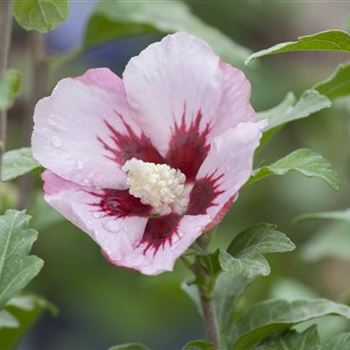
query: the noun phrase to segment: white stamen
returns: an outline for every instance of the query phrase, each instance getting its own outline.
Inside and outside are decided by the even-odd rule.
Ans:
[[[184,189],[186,177],[182,172],[165,164],[157,164],[133,158],[125,162],[122,169],[127,175],[127,183],[129,187],[129,192],[134,196],[140,199],[143,204],[151,205],[154,209],[154,215],[165,215],[170,213],[173,211],[180,212],[184,212],[188,204],[188,199],[184,193]]]

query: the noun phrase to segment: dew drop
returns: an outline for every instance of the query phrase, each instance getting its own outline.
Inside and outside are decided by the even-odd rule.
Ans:
[[[55,127],[58,125],[57,120],[56,122],[56,118],[54,114],[49,114],[48,118],[47,120],[49,125]]]
[[[117,232],[118,230],[119,232],[119,225],[116,221],[112,220],[111,220],[109,221],[108,221],[103,225],[105,229],[113,233]]]
[[[83,186],[88,186],[90,183],[88,179],[85,178],[81,180]]]
[[[78,160],[77,159],[76,164],[78,170],[82,170],[84,165],[82,161]]]
[[[95,218],[101,218],[102,214],[97,212],[94,212],[93,215]]]
[[[61,139],[57,136],[53,136],[51,140],[52,145],[56,148],[60,148],[61,147],[63,143]]]

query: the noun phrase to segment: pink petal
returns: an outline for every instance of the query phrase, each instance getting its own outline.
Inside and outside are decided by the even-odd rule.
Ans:
[[[172,270],[176,261],[202,233],[212,219],[209,215],[188,216],[171,217],[177,214],[172,214],[168,217],[149,219],[144,216],[129,215],[120,218],[112,215],[104,215],[96,209],[100,199],[91,193],[99,191],[92,188],[84,188],[61,178],[49,171],[45,171],[42,176],[44,181],[45,200],[53,207],[70,221],[88,234],[101,248],[106,258],[115,265],[136,270],[148,275],[153,275]]]
[[[220,70],[220,79],[222,86],[222,99],[217,112],[217,116],[213,124],[212,136],[217,136],[222,132],[237,125],[242,122],[256,122],[256,114],[250,103],[251,89],[251,84],[242,71],[220,60],[219,66]]]
[[[198,172],[196,181],[190,195],[190,200],[187,214],[194,215],[206,214],[211,217],[211,221],[206,228],[206,230],[210,229],[221,221],[226,213],[229,209],[233,201],[237,196],[239,190],[250,177],[252,170],[254,153],[259,144],[259,142],[265,122],[257,123],[242,123],[234,128],[228,130],[216,137],[213,141],[208,155]]]
[[[172,153],[180,153],[185,154],[185,148],[192,159],[198,156],[198,148],[200,156],[206,155],[204,148],[217,135],[228,128],[232,128],[240,122],[251,121],[255,116],[249,102],[250,94],[250,85],[243,73],[237,69],[221,62],[219,58],[203,40],[185,33],[177,33],[165,37],[161,42],[150,45],[138,56],[130,60],[123,75],[127,97],[133,110],[135,119],[164,157],[167,153],[171,140],[181,136],[181,142],[173,142],[170,146],[178,148]],[[189,130],[194,125],[199,114],[201,114],[198,127],[195,126],[195,132],[199,135],[207,134],[198,147],[194,145],[193,132],[187,131],[188,136],[184,136],[184,131]],[[184,159],[184,168],[189,167],[190,162]],[[180,143],[184,145],[182,151],[179,146]]]
[[[57,176],[47,169],[42,175],[44,182],[45,200],[53,207],[70,221],[88,234],[101,248],[108,261],[116,265],[140,271],[145,274],[153,275],[172,270],[176,260],[195,240],[201,233],[210,220],[207,215],[191,216],[187,215],[183,217],[167,218],[149,219],[145,216],[129,215],[122,217],[112,216],[107,209],[104,215],[97,209],[101,199],[92,193],[99,193],[99,190],[92,188],[84,188]]]
[[[129,203],[119,203],[124,209],[119,211],[116,204],[107,208],[101,198],[106,190],[100,190],[93,188],[82,187],[59,177],[47,169],[43,174],[45,198],[48,203],[74,224],[87,233],[101,248],[107,259],[115,265],[136,270],[149,275],[153,275],[172,270],[176,261],[216,218],[210,215],[190,215],[180,216],[174,213],[164,217],[147,219],[149,212],[146,207],[134,202],[135,198]],[[113,202],[117,202],[119,197],[113,196],[107,197]],[[127,208],[129,213],[124,212]],[[221,214],[216,212],[216,216]]]
[[[124,94],[123,89],[123,84],[121,79],[108,68],[97,68],[93,69],[90,69],[81,76],[74,78],[80,81],[87,85],[94,87],[99,87],[105,90],[110,91],[114,93],[118,90],[122,95]]]
[[[200,167],[207,155],[210,147],[208,139],[210,129],[208,124],[204,130],[201,130],[201,122],[203,115],[199,111],[196,117],[189,126],[186,124],[185,113],[184,113],[180,124],[175,123],[175,126],[170,140],[168,152],[167,152],[165,157],[167,164],[176,169],[179,169],[186,177],[186,182],[193,182]]]
[[[166,271],[172,271],[176,261],[191,245],[202,233],[206,225],[210,222],[210,218],[205,215],[194,216],[186,215],[178,220],[171,233],[171,240],[167,240],[160,246],[156,249],[153,247],[149,247],[148,243],[141,240],[141,244],[136,248],[127,253],[124,254],[123,258],[118,260],[110,254],[106,254],[106,256],[112,263],[140,271],[144,274],[151,275],[156,275]],[[158,237],[163,233],[162,228],[165,229],[161,225],[159,228],[159,233],[155,235]]]
[[[129,107],[125,97],[123,82],[117,76],[106,68],[90,70],[81,77],[64,79],[58,83],[51,96],[41,99],[36,106],[34,118],[35,124],[32,139],[33,155],[41,164],[63,178],[81,185],[105,188],[126,188],[126,175],[121,171],[120,166],[125,160],[135,156],[142,159],[147,157],[153,161],[160,161],[161,157],[141,131],[129,117]]]
[[[100,212],[94,204],[98,204],[100,199],[91,193],[97,192],[98,194],[99,190],[92,188],[84,188],[61,178],[49,171],[45,171],[42,176],[44,182],[45,200],[55,209],[95,240],[106,254],[115,257],[117,263],[125,254],[129,254],[133,250],[133,246],[139,242],[143,235],[148,218],[144,216],[128,215],[121,217],[106,215]]]

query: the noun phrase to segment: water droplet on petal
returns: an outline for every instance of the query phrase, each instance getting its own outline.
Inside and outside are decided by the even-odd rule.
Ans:
[[[58,123],[54,114],[49,114],[47,120],[49,125],[53,127],[55,127],[59,124]]]
[[[88,179],[85,178],[81,180],[83,186],[88,186],[90,183]]]
[[[84,165],[82,161],[78,160],[77,159],[76,164],[78,170],[82,170]]]
[[[106,230],[113,233],[118,232],[120,228],[119,229],[119,225],[118,222],[114,220],[109,220],[111,221],[108,221],[103,225]]]
[[[53,136],[51,140],[52,145],[56,148],[60,148],[61,147],[63,143],[61,139],[62,138],[60,138],[57,136]]]
[[[101,218],[102,214],[98,212],[94,212],[93,215],[95,218]]]

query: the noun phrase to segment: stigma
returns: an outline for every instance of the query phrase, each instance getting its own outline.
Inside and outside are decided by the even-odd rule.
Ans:
[[[125,162],[122,169],[127,175],[127,184],[129,187],[129,192],[135,197],[139,198],[143,204],[150,205],[153,209],[151,214],[157,216],[166,215],[174,212],[182,214],[186,209],[188,204],[188,197],[185,192],[185,186],[186,176],[180,170],[172,168],[165,164],[157,164],[150,162],[146,162],[133,158]]]

